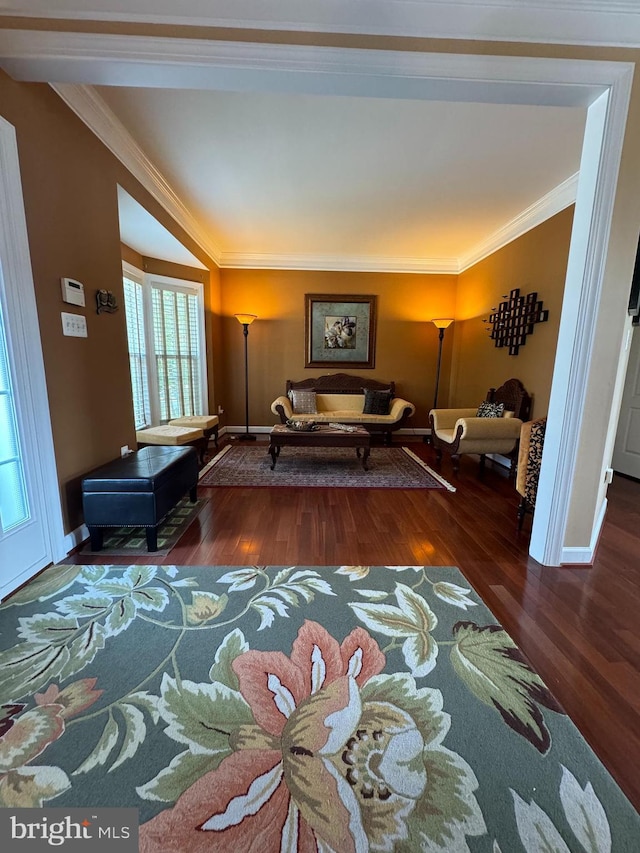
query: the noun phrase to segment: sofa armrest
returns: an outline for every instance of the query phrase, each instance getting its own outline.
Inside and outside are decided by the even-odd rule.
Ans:
[[[474,440],[483,440],[519,438],[522,421],[517,418],[493,418],[461,417],[456,421],[455,428],[462,427],[461,439]]]
[[[392,398],[389,414],[395,422],[404,417],[411,417],[415,411],[415,406],[406,400],[401,398]]]
[[[293,411],[290,399],[287,396],[283,395],[277,398],[271,405],[271,412],[280,417],[281,423],[286,423],[287,419],[293,418]]]
[[[429,416],[433,418],[433,425],[435,430],[446,429],[453,429],[460,418],[470,418],[476,415],[478,408],[458,408],[454,409],[432,409]]]

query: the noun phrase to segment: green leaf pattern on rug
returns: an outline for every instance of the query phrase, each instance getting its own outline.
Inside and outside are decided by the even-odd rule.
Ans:
[[[505,721],[512,729],[526,738],[542,753],[548,752],[551,742],[550,735],[536,701],[553,710],[562,711],[536,672],[532,669],[506,632],[499,625],[480,627],[470,622],[460,622],[454,628],[455,643],[451,652],[451,659],[454,669],[471,690],[482,702],[497,709]]]
[[[576,842],[588,853],[612,852],[610,816],[587,776],[578,778],[552,755],[550,733],[540,707],[562,710],[500,625],[456,621],[459,611],[483,605],[454,571],[417,566],[336,568],[333,581],[327,570],[291,566],[277,569],[252,566],[214,572],[194,567],[112,566],[45,572],[33,589],[3,606],[3,618],[18,606],[12,635],[20,641],[0,652],[0,807],[41,806],[53,800],[67,804],[98,789],[121,801],[124,780],[135,777],[124,802],[140,807],[142,853],[248,850],[247,838],[260,839],[261,849],[336,851],[469,852],[471,840],[481,837],[495,851],[574,851]],[[470,720],[502,719],[526,741],[509,747],[537,762],[550,761],[559,780],[557,794],[534,799],[535,785],[513,785],[511,814],[489,825],[489,810],[510,808],[508,799],[482,787],[483,762],[470,763],[464,749],[482,750],[482,743],[465,735],[458,750],[451,714],[461,733],[461,710],[455,702],[445,709],[441,685],[468,688]],[[76,674],[91,666],[90,677],[74,681]],[[40,613],[38,602],[52,600]],[[374,635],[386,638],[382,649]]]
[[[431,633],[437,627],[437,618],[423,597],[404,584],[396,584],[395,593],[397,605],[349,603],[355,614],[370,629],[392,638],[405,638],[402,646],[402,650],[406,663],[414,677],[424,677],[435,667],[438,651],[438,647]]]

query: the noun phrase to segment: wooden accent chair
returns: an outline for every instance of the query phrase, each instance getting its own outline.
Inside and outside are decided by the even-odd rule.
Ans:
[[[525,513],[534,513],[547,420],[547,417],[524,423],[521,428],[516,483],[516,490],[522,496],[517,512],[518,530],[522,529]]]
[[[498,388],[490,388],[485,402],[504,405],[504,414],[499,417],[478,417],[478,408],[434,409],[430,410],[431,439],[438,461],[441,461],[443,452],[450,454],[454,471],[458,471],[460,454],[480,454],[480,474],[484,469],[486,454],[498,454],[510,458],[510,472],[514,474],[516,450],[523,422],[528,419],[531,406],[531,398],[519,380],[511,378]]]

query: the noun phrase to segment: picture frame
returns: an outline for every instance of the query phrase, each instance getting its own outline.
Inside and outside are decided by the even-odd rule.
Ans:
[[[345,367],[371,369],[375,367],[375,353],[377,296],[373,295],[305,294],[305,367]]]

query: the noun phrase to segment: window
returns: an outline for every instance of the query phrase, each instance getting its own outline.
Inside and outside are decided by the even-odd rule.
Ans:
[[[205,413],[207,397],[204,334],[203,288],[200,283],[183,281],[162,276],[146,275],[125,263],[124,276],[125,305],[135,424],[136,430],[178,417]]]

